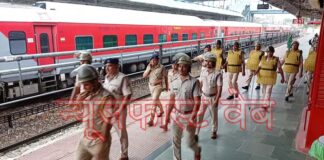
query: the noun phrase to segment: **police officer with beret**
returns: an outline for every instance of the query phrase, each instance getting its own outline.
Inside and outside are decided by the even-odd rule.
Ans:
[[[113,94],[116,99],[116,106],[114,110],[114,114],[116,119],[115,123],[113,123],[113,125],[117,132],[120,138],[121,148],[121,153],[120,160],[128,160],[128,134],[126,128],[127,106],[129,103],[132,93],[130,82],[128,78],[124,73],[119,72],[119,60],[116,58],[110,58],[105,60],[105,68],[107,75],[105,76],[105,80],[103,85],[106,90]]]
[[[160,112],[157,116],[157,117],[161,117],[163,114],[164,113],[162,105],[159,98],[162,91],[162,84],[164,79],[166,86],[167,89],[168,87],[168,83],[167,74],[165,69],[163,65],[159,63],[159,55],[158,53],[154,53],[151,57],[150,62],[145,71],[143,75],[144,78],[148,77],[149,79],[149,89],[151,93],[152,97],[153,105],[151,110],[151,114],[149,122],[148,123],[147,122],[148,126],[153,126],[154,122],[154,118],[156,113],[156,108],[159,107],[160,111]]]

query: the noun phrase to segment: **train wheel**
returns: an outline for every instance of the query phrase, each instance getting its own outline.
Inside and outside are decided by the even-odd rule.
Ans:
[[[137,67],[138,70],[136,71],[140,71],[145,70],[145,64],[143,63],[139,63]]]
[[[129,73],[133,73],[137,71],[137,65],[135,64],[131,64],[127,70]]]

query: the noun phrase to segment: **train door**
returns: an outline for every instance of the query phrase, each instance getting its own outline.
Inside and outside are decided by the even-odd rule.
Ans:
[[[52,26],[34,26],[36,41],[37,53],[40,54],[44,53],[55,52],[54,47],[53,37]],[[38,64],[41,65],[53,64],[55,62],[54,57],[51,57],[47,58],[41,58],[38,60]]]

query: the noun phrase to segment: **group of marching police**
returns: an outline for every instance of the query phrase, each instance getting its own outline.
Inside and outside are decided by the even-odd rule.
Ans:
[[[286,82],[288,84],[285,96],[287,102],[293,95],[293,87],[297,77],[302,77],[304,65],[306,72],[308,93],[310,87],[315,66],[316,51],[317,43],[312,43],[312,48],[308,56],[303,65],[303,59],[302,52],[299,48],[299,44],[296,40],[292,44],[292,48],[287,50],[282,60],[275,56],[275,50],[273,46],[267,47],[265,53],[261,49],[261,43],[256,42],[255,49],[250,52],[247,62],[245,64],[244,53],[240,48],[239,43],[235,42],[233,48],[227,51],[227,56],[222,48],[221,41],[218,40],[214,49],[208,44],[204,50],[204,54],[198,56],[193,59],[184,53],[178,53],[172,59],[172,68],[167,71],[165,67],[160,63],[160,58],[158,53],[153,53],[142,77],[150,79],[148,84],[151,94],[152,106],[148,126],[154,126],[154,117],[161,117],[165,114],[165,121],[160,127],[167,132],[170,123],[172,134],[173,158],[179,160],[181,159],[181,140],[184,134],[189,148],[193,150],[193,155],[195,160],[201,159],[201,153],[202,149],[199,145],[199,133],[201,126],[197,125],[203,121],[204,115],[207,109],[210,111],[212,120],[212,128],[210,138],[217,139],[218,121],[218,104],[221,96],[223,84],[223,76],[227,74],[229,89],[229,95],[226,100],[232,100],[238,97],[239,93],[239,87],[237,82],[240,75],[245,76],[245,66],[248,70],[248,75],[245,84],[242,88],[248,91],[252,86],[254,77],[256,77],[256,90],[262,89],[262,98],[270,101],[272,89],[277,80],[277,74],[280,74],[282,83]],[[87,106],[87,109],[83,109],[82,114],[90,121],[83,121],[84,128],[84,132],[79,144],[77,152],[77,159],[82,160],[95,159],[102,160],[109,159],[109,153],[111,142],[111,135],[110,131],[113,126],[116,130],[120,139],[121,149],[120,160],[128,160],[128,136],[126,127],[127,107],[130,102],[132,94],[132,90],[130,86],[130,81],[124,74],[119,71],[120,64],[118,58],[110,58],[104,61],[104,82],[101,82],[99,75],[95,68],[91,65],[92,61],[91,53],[82,53],[78,56],[81,65],[73,71],[76,75],[76,83],[70,99],[70,105],[78,109],[82,106]],[[190,74],[193,61],[198,61],[202,62],[200,77],[197,79]],[[169,97],[169,101],[165,111],[162,103],[159,98],[164,88],[164,83]],[[262,106],[265,110],[270,106],[267,104]],[[178,120],[175,122],[170,122],[171,117]]]

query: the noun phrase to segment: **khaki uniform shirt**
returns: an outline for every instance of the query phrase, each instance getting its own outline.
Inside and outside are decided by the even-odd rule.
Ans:
[[[175,108],[178,112],[182,113],[192,111],[194,107],[194,97],[201,96],[201,91],[199,87],[199,83],[197,79],[189,75],[188,75],[186,79],[183,82],[180,77],[180,76],[175,79],[171,84],[171,94],[175,94],[175,100],[176,100],[175,104]]]
[[[118,74],[111,79],[109,79],[106,75],[105,80],[103,86],[103,87],[111,93],[112,93],[115,98],[116,96],[116,99],[120,100],[123,96],[127,96],[132,94],[132,90],[131,88],[129,79],[123,73],[119,72]]]
[[[168,83],[169,85],[180,75],[176,72],[177,73],[173,72],[173,68],[172,70],[171,68],[168,72]]]
[[[149,69],[151,69],[151,71],[149,75],[149,84],[152,85],[157,81],[155,80],[163,80],[163,76],[166,76],[165,69],[163,65],[159,64],[153,68],[149,67],[147,67],[147,71]]]
[[[211,69],[213,70],[209,73],[207,69],[201,73],[200,81],[202,82],[202,91],[204,95],[205,93],[207,97],[209,95],[213,95],[217,94],[217,86],[221,86],[223,85],[223,81],[222,74],[219,72],[213,69]]]
[[[111,132],[107,130],[109,124],[108,123],[108,119],[113,117],[112,112],[112,111],[114,107],[114,99],[112,95],[107,91],[101,87],[96,93],[92,94],[87,97],[82,101],[83,107],[83,113],[82,122],[85,130],[83,133],[82,137],[86,146],[91,146],[96,144],[103,141],[100,137],[107,137],[110,133]],[[104,99],[108,97],[111,97],[107,100]]]

